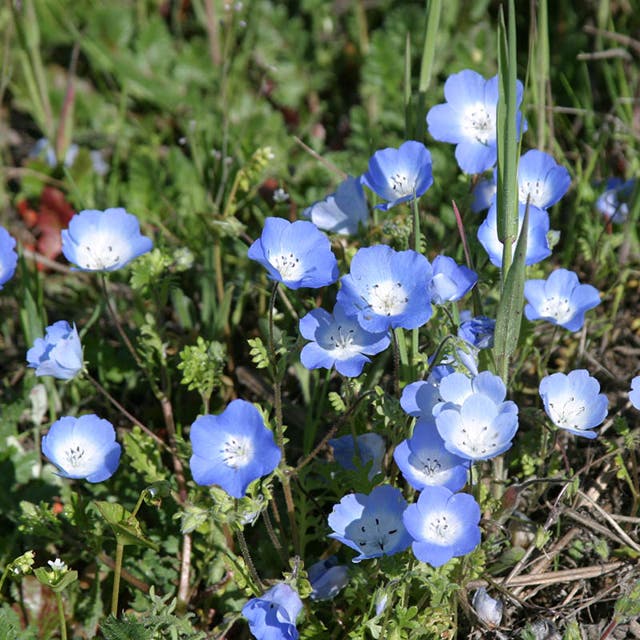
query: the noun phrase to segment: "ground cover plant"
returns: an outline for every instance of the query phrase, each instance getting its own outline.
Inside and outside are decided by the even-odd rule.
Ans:
[[[0,470],[0,638],[259,638],[460,638],[595,639],[640,637],[639,333],[640,97],[640,20],[631,3],[511,2],[327,2],[120,1],[93,3],[23,0],[2,6],[2,167],[0,227]]]

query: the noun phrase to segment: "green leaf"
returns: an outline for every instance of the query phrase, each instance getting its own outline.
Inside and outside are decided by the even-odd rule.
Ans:
[[[133,545],[146,546],[156,551],[159,551],[159,546],[144,536],[139,522],[132,514],[119,504],[102,501],[95,501],[94,503],[102,516],[112,529],[118,543],[124,545]]]

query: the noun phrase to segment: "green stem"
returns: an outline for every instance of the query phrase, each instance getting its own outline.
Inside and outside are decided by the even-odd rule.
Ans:
[[[57,604],[59,620],[60,628],[60,634],[61,640],[67,640],[67,633],[66,622],[62,597],[61,593],[55,591],[55,596]]]
[[[124,545],[120,543],[117,543],[116,548],[116,552],[114,574],[111,607],[111,612],[114,617],[117,617],[118,613],[118,604],[120,580],[121,576],[124,550]]]
[[[421,253],[421,241],[420,220],[418,200],[414,191],[413,206],[413,242],[415,253]],[[412,330],[411,337],[411,368],[417,360],[419,348],[419,327]]]
[[[253,562],[242,529],[238,529],[236,532],[237,538],[243,558],[253,580],[260,591],[264,591],[264,587]]]

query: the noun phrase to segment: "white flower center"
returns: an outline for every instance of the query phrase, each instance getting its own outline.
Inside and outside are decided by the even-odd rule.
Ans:
[[[403,197],[413,195],[415,188],[415,181],[411,182],[408,175],[397,172],[389,177],[390,186],[395,194],[399,197]]]
[[[584,403],[572,396],[563,403],[557,402],[553,403],[549,402],[549,413],[552,420],[557,426],[565,428],[573,428],[578,429],[582,428],[579,424],[578,417],[587,410]]]
[[[305,271],[299,257],[297,257],[294,253],[290,252],[277,255],[269,258],[269,261],[278,272],[284,281],[290,281],[299,280]]]
[[[488,111],[483,103],[477,103],[472,105],[465,111],[464,118],[464,129],[469,137],[484,145],[488,145],[495,137],[495,114],[492,114]]]
[[[101,464],[102,460],[93,444],[85,440],[74,440],[66,443],[58,463],[66,473],[75,477],[85,477],[95,471],[97,466]]]
[[[543,303],[540,308],[540,314],[544,317],[554,318],[559,325],[567,322],[574,316],[575,311],[568,298],[563,296],[552,296]]]
[[[337,352],[337,356],[341,357],[349,356],[355,353],[359,353],[359,349],[354,344],[355,328],[351,327],[344,327],[340,324],[335,326],[325,339],[322,346],[333,352]]]
[[[118,264],[127,253],[126,244],[126,240],[109,232],[99,232],[91,238],[91,244],[81,244],[78,248],[77,252],[78,264],[82,268],[90,270],[102,270],[111,268]]]
[[[374,517],[363,517],[359,523],[359,529],[354,539],[361,549],[361,553],[368,555],[387,551],[388,547],[393,547],[396,538],[400,529],[398,522],[394,518]]]
[[[254,456],[253,444],[250,438],[243,436],[236,436],[230,435],[224,444],[221,450],[223,462],[229,467],[235,470],[244,467],[251,462]]]
[[[393,316],[401,314],[407,306],[408,300],[407,294],[403,286],[400,282],[393,282],[389,280],[373,285],[369,291],[369,298],[367,301],[370,307],[376,314],[384,316]]]
[[[419,454],[411,453],[409,456],[408,461],[410,465],[419,470],[423,476],[431,478],[440,473],[442,469],[442,465],[438,458],[423,454]]]
[[[536,180],[535,182],[526,180],[519,184],[519,201],[524,204],[526,203],[528,198],[531,205],[543,208],[543,206],[548,200],[546,185],[545,181]]]
[[[433,512],[426,520],[424,528],[422,533],[425,540],[434,544],[445,546],[451,545],[455,540],[457,536],[458,522],[454,515],[450,512]]]
[[[500,435],[497,431],[491,429],[490,425],[475,425],[474,423],[470,429],[467,423],[461,430],[458,438],[458,442],[455,443],[461,451],[465,452],[473,458],[480,456],[485,456],[496,450],[501,442]]]

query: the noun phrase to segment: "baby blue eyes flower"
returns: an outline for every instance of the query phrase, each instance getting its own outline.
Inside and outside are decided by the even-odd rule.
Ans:
[[[376,486],[369,495],[358,493],[346,495],[333,509],[328,520],[329,525],[334,532],[329,537],[334,538],[360,553],[352,561],[354,562],[399,553],[407,548],[411,541],[402,520],[402,514],[407,506],[400,490],[389,485]]]
[[[261,237],[252,243],[248,251],[248,257],[260,263],[266,268],[271,279],[282,283],[291,289],[297,289],[302,287],[317,288],[331,284],[336,281],[339,275],[337,261],[331,249],[330,241],[312,222],[304,221],[289,222],[280,218],[270,217],[266,219]]]
[[[551,250],[547,237],[550,225],[548,211],[529,205],[529,218],[525,264],[529,266],[541,261],[551,255]],[[485,220],[478,229],[477,237],[489,256],[491,263],[500,268],[502,264],[503,245],[498,237],[496,206],[492,206]],[[519,220],[518,237],[522,228],[526,205],[519,204]]]
[[[16,242],[15,240],[4,227],[0,227],[0,291],[4,284],[12,278],[15,272],[18,258],[18,256],[15,250]]]
[[[474,594],[472,601],[472,605],[479,619],[492,629],[498,627],[502,619],[503,605],[501,601],[493,598],[489,595],[484,587],[480,587]]]
[[[460,457],[473,461],[490,459],[503,453],[511,447],[512,440],[518,428],[518,406],[511,401],[504,401],[506,389],[500,377],[489,372],[483,372],[471,379],[460,373],[454,373],[442,379],[440,386],[440,394],[444,401],[434,408],[434,415],[438,431],[443,439],[447,450]]]
[[[286,583],[280,583],[270,589],[260,597],[250,599],[242,610],[242,615],[248,622],[250,631],[257,640],[296,640],[300,637],[295,625],[297,618],[302,608],[302,602],[296,591]]]
[[[629,212],[629,202],[633,193],[636,183],[635,179],[624,181],[619,178],[610,178],[606,184],[606,189],[596,201],[596,209],[608,220],[615,223],[621,223],[626,220]]]
[[[365,466],[367,463],[372,462],[368,475],[369,480],[372,480],[376,475],[382,471],[382,463],[386,449],[384,439],[379,435],[372,432],[358,435],[354,443],[354,437],[350,435],[328,440],[328,444],[333,448],[334,458],[344,469],[351,470],[355,470],[356,466],[354,462],[354,458],[360,466]]]
[[[251,482],[272,472],[280,462],[281,452],[275,442],[273,434],[266,426],[258,409],[248,402],[240,399],[231,402],[221,414],[200,416],[193,423],[190,436],[193,453],[189,464],[196,484],[207,486],[217,484],[233,498],[242,498]]]
[[[455,494],[445,487],[431,487],[421,492],[417,501],[406,509],[403,518],[404,523],[413,540],[412,549],[416,558],[435,567],[441,566],[453,558],[468,554],[480,544],[481,536],[479,524],[481,514],[478,504],[471,495],[460,493]]]
[[[632,379],[631,384],[631,388],[629,392],[629,399],[634,407],[640,411],[640,376],[637,376]]]
[[[135,215],[129,213],[123,208],[109,208],[104,211],[94,210],[84,210],[72,217],[68,229],[62,231],[62,251],[66,258],[79,269],[85,271],[112,271],[122,268],[132,260],[152,249],[153,244],[150,238],[141,235],[138,220]]]
[[[467,294],[478,281],[478,277],[476,273],[467,267],[458,265],[452,258],[442,255],[438,255],[432,262],[433,275],[430,284],[431,303],[438,305],[459,300]]]
[[[70,380],[83,370],[83,354],[79,336],[75,324],[71,326],[67,321],[59,321],[46,328],[45,338],[36,338],[33,346],[27,352],[27,358],[28,366],[36,369],[35,373],[39,376],[49,375],[62,380]]]
[[[471,313],[463,311],[460,315],[461,323],[458,329],[458,336],[479,349],[493,348],[494,334],[496,320],[483,316],[471,317]]]
[[[398,327],[409,329],[418,328],[428,321],[432,313],[429,292],[429,285],[432,275],[431,265],[423,255],[411,250],[397,252],[385,244],[358,249],[351,263],[350,273],[341,279],[341,288],[337,296],[338,303],[342,305],[346,314],[350,316],[357,316],[358,323],[366,330],[375,333]]]
[[[369,161],[368,171],[362,177],[362,182],[370,189],[387,202],[375,207],[385,211],[398,204],[421,197],[433,183],[431,154],[423,144],[416,141],[410,140],[403,143],[398,149],[388,148],[376,151]]]
[[[552,156],[537,150],[530,150],[521,157],[518,166],[518,178],[519,200],[520,204],[526,204],[528,199],[530,204],[541,209],[547,209],[559,201],[569,188],[571,181],[568,169],[556,163]]]
[[[48,432],[42,439],[42,452],[57,468],[60,476],[73,479],[85,479],[91,483],[101,482],[111,477],[118,467],[121,454],[121,445],[115,441],[115,429],[110,422],[92,414],[77,418],[68,416],[60,419],[52,424]]]
[[[369,212],[363,189],[359,178],[349,176],[339,185],[335,193],[328,196],[325,200],[315,203],[302,212],[302,216],[309,218],[318,228],[329,232],[344,235],[355,235],[358,231],[359,225],[367,226],[369,217]]]
[[[413,488],[420,491],[430,486],[444,486],[453,491],[458,491],[466,484],[468,472],[468,461],[448,452],[432,418],[421,418],[415,425],[412,437],[401,442],[394,451],[393,457],[403,476]]]
[[[492,167],[497,161],[497,138],[496,123],[498,96],[498,80],[497,75],[487,81],[479,74],[471,70],[464,70],[450,76],[445,83],[444,92],[446,103],[437,105],[431,108],[427,115],[427,122],[430,135],[436,140],[456,144],[455,157],[462,171],[469,174],[480,173]],[[517,81],[517,108],[521,103],[523,91],[523,84]],[[518,112],[517,116],[518,136],[522,125],[522,115]]]
[[[600,386],[598,381],[589,375],[588,371],[582,369],[572,371],[567,375],[560,373],[553,374],[542,379],[539,388],[539,392],[544,404],[545,411],[552,422],[558,427],[577,435],[592,439],[598,435],[592,429],[600,425],[606,418],[608,410],[608,401],[606,395],[600,393]]]
[[[356,377],[360,375],[365,363],[370,362],[369,355],[374,355],[383,351],[389,346],[390,340],[387,332],[371,333],[360,326],[354,317],[347,317],[341,305],[336,304],[333,315],[320,308],[312,310],[299,321],[299,329],[302,336],[311,342],[304,346],[300,355],[302,364],[308,369],[325,368],[330,369],[333,365],[338,372],[347,377]]]
[[[591,285],[579,283],[578,277],[574,272],[563,269],[557,269],[551,273],[547,280],[538,279],[525,281],[524,294],[528,303],[525,307],[525,316],[530,320],[544,320],[572,331],[577,331],[583,327],[585,312],[600,304],[600,297],[597,289]]]
[[[348,573],[348,568],[344,565],[339,565],[336,556],[331,557],[313,564],[308,570],[308,576],[312,591],[309,598],[318,601],[332,599],[345,587],[349,580]]]

